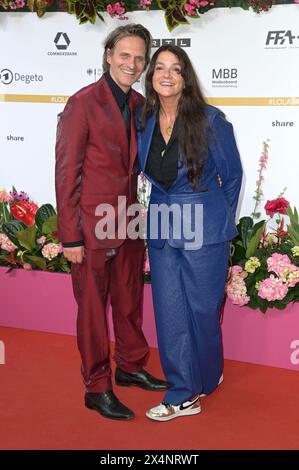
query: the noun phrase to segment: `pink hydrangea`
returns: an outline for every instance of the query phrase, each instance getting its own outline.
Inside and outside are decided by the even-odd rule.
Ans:
[[[12,243],[6,234],[0,233],[0,243],[1,249],[6,251],[8,252],[12,252],[18,247]]]
[[[285,278],[288,273],[295,271],[298,269],[296,266],[291,263],[290,258],[286,255],[280,254],[275,252],[272,256],[267,259],[267,263],[268,269],[269,272],[273,271],[277,276]]]
[[[287,283],[288,287],[294,287],[299,281],[299,268],[297,268],[297,270],[290,273],[289,274],[286,280],[286,285]]]
[[[42,236],[38,238],[37,241],[38,244],[43,246],[45,244],[46,240],[46,236]]]
[[[242,267],[235,265],[230,268],[230,277],[226,287],[226,291],[229,298],[231,299],[233,304],[241,306],[245,305],[249,302],[250,298],[247,294],[246,284],[245,283],[244,278],[247,277],[247,273],[243,271]]]
[[[58,244],[54,243],[47,243],[42,249],[42,254],[46,259],[51,260],[58,256],[58,254],[62,252],[63,250],[61,243]]]
[[[287,285],[283,283],[280,279],[271,274],[270,277],[260,282],[258,292],[258,294],[260,297],[269,301],[282,300],[286,295],[288,291]]]

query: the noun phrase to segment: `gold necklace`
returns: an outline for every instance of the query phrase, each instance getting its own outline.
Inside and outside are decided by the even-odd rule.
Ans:
[[[173,123],[167,126],[166,128],[166,132],[170,137],[171,135],[173,130],[174,122]],[[161,118],[161,110],[160,112],[160,120]],[[166,119],[166,114],[165,117]]]

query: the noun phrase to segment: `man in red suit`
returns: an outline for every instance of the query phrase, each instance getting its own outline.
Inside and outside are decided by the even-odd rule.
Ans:
[[[135,414],[119,401],[112,389],[106,310],[108,295],[112,306],[115,340],[116,384],[122,386],[138,386],[147,390],[166,390],[167,383],[154,377],[143,369],[148,359],[149,349],[141,328],[142,316],[144,243],[142,239],[135,240],[122,236],[123,230],[118,231],[118,224],[128,224],[126,216],[121,223],[117,216],[131,204],[136,202],[137,184],[136,156],[137,152],[137,142],[134,114],[143,101],[142,96],[130,87],[138,79],[150,60],[151,34],[141,25],[130,24],[113,30],[105,41],[103,63],[104,74],[99,81],[80,90],[70,98],[60,118],[57,131],[56,156],[56,189],[59,237],[63,245],[66,258],[72,263],[72,277],[74,293],[78,306],[77,331],[78,347],[81,355],[83,380],[86,388],[85,405],[110,419],[131,419]],[[96,227],[100,220],[96,208],[103,203],[115,209],[115,232],[113,237],[99,237]],[[118,208],[119,196],[126,201],[126,207]]]

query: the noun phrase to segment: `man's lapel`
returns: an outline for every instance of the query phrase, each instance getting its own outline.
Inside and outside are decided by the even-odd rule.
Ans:
[[[103,75],[98,82],[98,91],[97,95],[100,103],[104,111],[106,116],[109,116],[111,123],[112,128],[110,130],[113,135],[117,134],[119,141],[122,142],[123,154],[127,157],[129,150],[128,145],[127,128],[120,110],[107,81]],[[103,133],[103,138],[105,138],[105,129]]]

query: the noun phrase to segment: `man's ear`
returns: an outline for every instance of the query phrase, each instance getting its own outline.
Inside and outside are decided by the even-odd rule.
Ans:
[[[106,52],[106,60],[108,64],[110,64],[110,60],[112,53],[111,49],[108,48]]]

